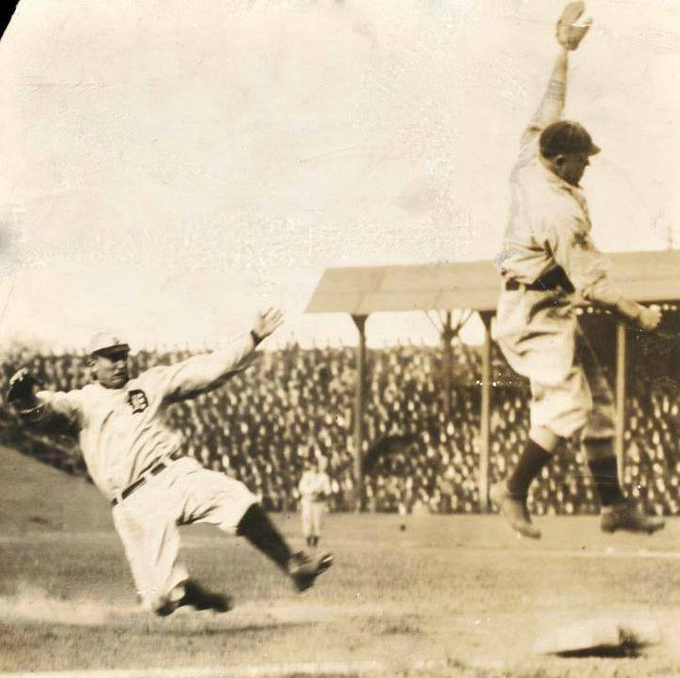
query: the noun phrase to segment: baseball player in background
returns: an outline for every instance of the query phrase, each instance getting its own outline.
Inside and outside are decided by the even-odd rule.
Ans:
[[[154,367],[131,380],[128,371],[129,344],[106,332],[94,336],[89,350],[96,382],[69,392],[43,391],[24,367],[10,381],[8,400],[26,423],[50,427],[56,423],[74,426],[79,430],[79,442],[91,479],[111,503],[114,525],[121,538],[143,608],[165,617],[181,606],[225,612],[232,607],[229,596],[209,591],[191,578],[177,560],[180,543],[178,526],[199,523],[215,524],[227,533],[243,536],[278,565],[300,592],[306,589],[333,563],[329,553],[315,559],[301,552],[294,554],[249,490],[241,483],[224,474],[204,469],[196,460],[183,454],[179,436],[165,425],[165,411],[173,403],[192,398],[224,385],[230,378],[250,366],[256,347],[282,324],[281,313],[271,309],[258,315],[251,332],[228,348],[192,357],[175,365]]]
[[[561,47],[544,97],[521,141],[521,153],[511,175],[511,201],[509,219],[497,265],[502,277],[502,290],[498,306],[495,336],[511,368],[531,380],[530,435],[513,474],[491,488],[490,496],[512,528],[521,535],[539,539],[541,531],[532,523],[526,504],[528,488],[562,442],[578,433],[601,501],[601,528],[607,532],[622,530],[650,533],[663,527],[663,518],[644,516],[627,501],[619,484],[613,441],[614,431],[613,396],[608,381],[577,321],[576,306],[580,299],[611,310],[614,314],[644,330],[654,330],[660,321],[660,311],[624,298],[608,275],[608,261],[593,245],[588,207],[580,182],[591,156],[601,152],[582,125],[561,119],[566,95],[568,52],[576,49],[588,30],[590,22],[579,22],[585,8],[582,2],[568,3],[557,26],[557,37]]]
[[[308,546],[314,547],[318,545],[321,533],[323,517],[327,509],[327,501],[331,494],[331,485],[329,476],[325,471],[327,464],[326,458],[322,457],[314,460],[305,461],[305,467],[298,486],[301,498],[300,503],[302,530]]]

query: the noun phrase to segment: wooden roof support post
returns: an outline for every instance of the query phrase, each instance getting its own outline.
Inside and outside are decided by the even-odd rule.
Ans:
[[[491,403],[491,383],[492,379],[491,368],[491,338],[490,329],[492,314],[482,312],[480,316],[484,324],[484,341],[482,353],[481,381],[480,433],[479,456],[479,465],[478,486],[480,511],[486,513],[489,509],[488,491],[489,487],[490,425]]]
[[[441,332],[442,351],[443,391],[444,410],[447,421],[451,421],[452,411],[452,382],[453,354],[452,341],[455,335],[452,326],[452,315],[451,311],[446,311],[445,320],[443,324]]]
[[[354,448],[354,511],[362,511],[364,500],[363,463],[364,423],[366,392],[366,343],[365,326],[368,315],[351,315],[352,319],[359,333],[359,339],[357,347],[357,368],[354,411],[354,430],[353,434]]]
[[[450,309],[443,313],[439,315],[439,324],[432,320],[430,314],[426,312],[427,316],[440,333],[442,356],[441,378],[440,378],[443,406],[446,419],[450,421],[452,414],[453,400],[452,396],[453,380],[453,348],[452,343],[455,337],[459,337],[461,331],[474,312],[470,310],[459,312],[454,326],[453,319],[453,313]]]
[[[626,419],[626,395],[627,339],[627,329],[625,323],[617,322],[616,339],[616,369],[615,392],[616,403],[615,436],[614,444],[618,467],[619,483],[623,483],[625,463],[624,446],[624,435]]]

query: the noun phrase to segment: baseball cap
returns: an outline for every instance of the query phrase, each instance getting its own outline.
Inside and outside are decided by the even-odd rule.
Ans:
[[[541,154],[548,159],[560,154],[581,153],[592,155],[599,153],[601,149],[593,143],[590,135],[582,125],[574,121],[561,120],[546,127],[541,134],[539,141]]]
[[[113,333],[105,331],[95,333],[89,342],[88,351],[90,355],[96,355],[100,354],[104,355],[112,353],[130,350],[130,346]]]

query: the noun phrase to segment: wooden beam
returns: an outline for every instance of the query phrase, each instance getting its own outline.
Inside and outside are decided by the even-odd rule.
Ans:
[[[354,430],[353,434],[354,448],[354,479],[355,483],[354,500],[354,511],[362,511],[364,499],[363,464],[362,466],[363,453],[366,380],[366,343],[365,326],[368,315],[351,315],[359,334],[359,341],[357,347],[357,368],[354,409]]]
[[[623,483],[625,461],[624,446],[624,437],[626,418],[626,397],[627,329],[625,324],[621,323],[617,323],[616,338],[616,368],[615,389],[616,407],[615,430],[615,438],[614,442],[618,468],[619,482]]]
[[[480,420],[480,450],[478,484],[480,511],[485,512],[489,509],[488,493],[489,479],[490,431],[491,399],[491,335],[490,330],[491,314],[480,314],[484,325],[484,341],[482,353],[481,397]]]
[[[452,411],[452,383],[453,355],[452,342],[454,335],[452,327],[452,316],[451,311],[446,311],[445,320],[441,334],[442,352],[443,388],[443,396],[444,410],[447,421],[451,421]]]

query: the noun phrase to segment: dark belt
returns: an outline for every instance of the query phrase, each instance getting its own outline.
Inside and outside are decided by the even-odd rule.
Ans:
[[[504,281],[505,290],[510,291],[522,290],[531,291],[553,291],[561,289],[568,293],[573,293],[575,290],[573,285],[564,271],[561,267],[557,267],[539,277],[535,282],[527,284],[521,283],[514,279]]]
[[[169,466],[174,461],[183,456],[182,453],[178,451],[169,456],[163,461],[162,461],[143,472],[143,476],[128,486],[117,496],[111,500],[111,504],[114,508],[119,503],[145,484],[148,478],[159,474]]]

